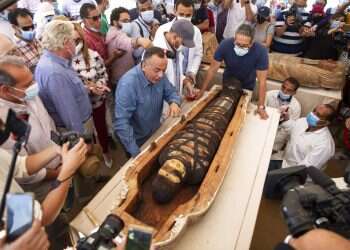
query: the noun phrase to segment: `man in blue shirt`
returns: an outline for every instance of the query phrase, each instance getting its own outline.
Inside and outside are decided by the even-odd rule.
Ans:
[[[234,40],[233,38],[226,39],[221,42],[214,55],[214,59],[211,64],[206,77],[203,83],[201,90],[197,96],[198,99],[204,92],[207,88],[210,82],[220,67],[223,60],[226,65],[223,76],[223,84],[229,84],[231,79],[233,78],[239,81],[243,89],[254,90],[257,78],[259,82],[259,97],[257,113],[259,114],[262,119],[267,119],[268,116],[265,110],[265,105],[266,83],[268,67],[268,52],[262,45],[253,42],[254,38],[254,30],[249,24],[243,24],[237,29]]]
[[[169,103],[169,116],[177,116],[180,112],[180,98],[175,89],[164,74],[167,67],[167,59],[164,50],[157,47],[153,47],[146,50],[143,60],[140,64],[136,66],[126,73],[119,81],[115,96],[116,101],[115,108],[115,112],[114,133],[118,136],[128,153],[134,157],[140,152],[140,147],[160,126],[160,120],[162,113],[164,100]]]
[[[83,83],[77,74],[70,65],[70,61],[75,53],[75,42],[73,38],[74,26],[70,23],[62,21],[53,21],[46,25],[46,32],[43,34],[42,43],[45,50],[35,70],[35,78],[39,86],[40,91],[39,94],[48,112],[54,121],[56,126],[64,128],[71,131],[82,133],[92,131],[86,131],[86,124],[90,119],[92,111],[91,104],[87,91]]]

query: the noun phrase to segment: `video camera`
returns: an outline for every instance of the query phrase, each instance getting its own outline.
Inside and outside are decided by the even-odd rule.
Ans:
[[[4,143],[9,137],[12,134],[15,140],[20,143],[22,144],[26,144],[31,130],[31,126],[25,120],[18,117],[16,113],[11,109],[9,109],[7,115],[6,122],[4,125],[1,121],[0,134],[0,139],[1,143],[0,144]]]
[[[69,142],[69,146],[68,149],[70,149],[72,148],[79,142],[80,138],[84,138],[83,139],[86,144],[91,144],[93,141],[93,136],[88,134],[80,134],[76,132],[72,131],[60,133],[53,131],[51,131],[51,140],[57,144],[57,145],[61,146],[66,143]]]
[[[350,238],[350,191],[342,191],[337,188],[333,180],[328,176],[318,169],[314,167],[296,166],[272,171],[268,173],[266,183],[264,189],[265,198],[276,199],[283,197],[281,210],[290,232],[295,238],[315,228],[322,228],[330,230],[342,235],[347,238]],[[307,182],[307,176],[311,178],[313,182]]]
[[[117,216],[113,214],[109,214],[96,233],[94,233],[87,237],[83,238],[79,240],[76,249],[79,250],[101,250],[114,249],[116,246],[113,240],[116,236],[120,233],[124,226],[124,222]]]

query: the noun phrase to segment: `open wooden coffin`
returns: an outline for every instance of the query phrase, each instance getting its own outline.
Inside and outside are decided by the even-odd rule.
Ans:
[[[197,105],[192,111],[170,130],[161,136],[157,142],[151,144],[151,146],[134,160],[133,165],[127,172],[124,178],[127,188],[127,193],[117,208],[111,211],[122,219],[126,225],[124,229],[127,230],[128,225],[140,225],[153,228],[154,232],[153,244],[159,247],[166,246],[175,240],[184,230],[187,224],[205,213],[213,202],[218,191],[230,166],[230,160],[233,154],[233,147],[244,120],[249,99],[248,95],[243,95],[240,99],[235,113],[227,128],[219,147],[207,173],[203,181],[200,185],[194,186],[185,185],[171,202],[167,204],[157,204],[152,197],[151,184],[160,166],[159,165],[157,159],[160,152],[176,133],[182,129],[192,119],[214,98],[218,95],[218,91],[211,93],[205,100]]]

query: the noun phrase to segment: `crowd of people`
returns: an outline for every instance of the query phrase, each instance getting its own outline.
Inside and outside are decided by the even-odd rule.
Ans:
[[[32,129],[27,144],[20,153],[15,174],[15,190],[33,192],[42,209],[41,225],[46,226],[53,223],[66,201],[72,178],[79,168],[85,168],[90,177],[98,174],[86,161],[96,153],[95,146],[100,148],[102,165],[111,168],[113,164],[110,142],[117,141],[121,143],[123,151],[130,157],[138,156],[143,145],[169,116],[179,116],[184,99],[198,99],[202,97],[219,69],[224,62],[223,85],[251,90],[257,89],[258,96],[256,113],[262,119],[268,119],[269,115],[265,106],[277,108],[281,115],[269,170],[298,165],[314,166],[321,169],[335,153],[334,140],[328,128],[337,113],[335,107],[329,104],[319,104],[305,117],[301,117],[301,104],[295,96],[301,83],[292,76],[284,80],[280,90],[265,91],[269,65],[269,51],[322,60],[342,60],[347,64],[349,43],[346,34],[348,27],[344,20],[344,11],[350,6],[350,2],[325,10],[326,0],[315,0],[310,11],[306,11],[306,0],[296,0],[288,7],[284,3],[246,0],[178,0],[171,4],[167,1],[136,0],[136,8],[130,10],[120,7],[113,9],[107,18],[106,11],[109,7],[109,0],[64,0],[60,6],[53,0],[21,0],[0,12],[0,117],[4,122],[9,109],[26,118]],[[197,77],[203,57],[203,36],[208,33],[213,35],[219,43],[203,82],[197,83]],[[62,148],[51,141],[51,131],[62,133],[70,131],[91,136],[93,141],[88,144],[82,140],[70,150],[66,144]],[[0,148],[0,161],[9,163],[15,139],[10,137]],[[342,108],[346,125],[344,131],[349,135],[350,123],[350,105],[344,100]],[[46,236],[36,233],[42,244],[32,249],[47,249]],[[37,223],[33,223],[33,229],[23,236],[31,242],[30,235],[41,230]],[[60,184],[52,189],[52,183],[58,180]]]

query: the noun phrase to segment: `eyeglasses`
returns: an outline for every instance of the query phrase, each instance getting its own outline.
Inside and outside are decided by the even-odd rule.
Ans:
[[[26,31],[34,30],[34,25],[30,25],[32,26],[27,26],[21,27],[21,30]]]
[[[101,19],[101,16],[100,15],[96,16],[87,17],[88,19],[92,19],[93,21],[97,21]]]

